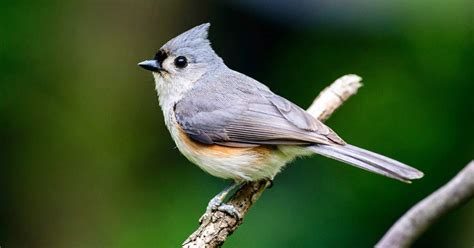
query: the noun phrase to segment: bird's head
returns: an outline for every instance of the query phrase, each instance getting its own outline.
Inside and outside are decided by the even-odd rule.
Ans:
[[[153,59],[141,62],[137,65],[152,72],[156,80],[164,79],[175,83],[178,81],[187,81],[194,82],[200,78],[204,73],[217,67],[223,63],[221,58],[217,55],[211,47],[208,38],[209,23],[205,23],[189,30],[170,40],[158,50]]]

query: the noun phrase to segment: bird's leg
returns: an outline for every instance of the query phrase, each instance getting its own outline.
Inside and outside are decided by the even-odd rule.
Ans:
[[[233,216],[238,219],[240,218],[240,215],[236,209],[231,205],[223,203],[224,200],[230,192],[236,188],[240,187],[243,183],[239,182],[233,182],[232,184],[228,186],[218,194],[209,201],[205,214],[200,218],[199,222],[202,223],[203,219],[204,219],[213,211],[217,210],[225,212]]]
[[[241,185],[243,184],[237,182],[233,182],[233,183],[229,185],[225,188],[219,193],[210,200],[207,207],[207,211],[210,211],[218,209],[219,206],[222,205],[222,204],[224,200],[230,192]]]
[[[221,195],[220,202],[217,206],[217,210],[225,212],[231,215],[238,220],[242,219],[241,218],[240,214],[234,206],[230,204],[223,203],[223,201],[226,195],[231,191],[237,187],[241,188],[240,187],[244,184],[242,183],[235,182],[235,183],[229,186],[220,193],[215,197],[212,199],[208,206],[208,211],[212,211],[214,209],[209,209],[209,205],[214,201],[214,205],[217,202],[216,198],[219,198]],[[273,187],[273,179],[266,179],[266,187],[269,188]],[[226,194],[222,197],[221,194]]]

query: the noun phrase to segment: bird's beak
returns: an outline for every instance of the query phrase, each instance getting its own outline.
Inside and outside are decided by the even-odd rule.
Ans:
[[[139,63],[138,62],[138,66],[139,66],[145,69],[150,71],[157,72],[163,70],[163,69],[159,63],[155,60],[146,60]]]

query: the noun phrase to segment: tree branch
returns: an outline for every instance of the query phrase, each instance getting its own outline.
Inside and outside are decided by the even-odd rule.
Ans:
[[[216,210],[201,217],[199,228],[184,241],[182,247],[190,248],[191,247],[220,247],[231,234],[241,225],[246,214],[254,203],[259,199],[261,195],[268,185],[268,181],[260,181],[256,182],[249,182],[239,189],[230,199],[227,203],[233,206],[238,211],[241,218],[237,218],[222,211]],[[344,75],[322,91],[307,110],[311,115],[320,120],[323,121],[330,117],[333,112],[343,104],[348,98],[356,93],[358,89],[362,86],[360,77],[356,75]]]
[[[424,199],[413,207],[403,216],[397,221],[377,244],[375,247],[380,248],[410,247],[413,242],[430,226],[445,214],[462,205],[474,197],[474,161],[471,161],[467,166],[445,185]]]

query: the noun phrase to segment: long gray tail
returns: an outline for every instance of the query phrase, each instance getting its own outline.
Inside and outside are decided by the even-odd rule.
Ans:
[[[346,145],[324,145],[320,144],[309,147],[310,149],[316,153],[360,168],[366,170],[392,178],[408,183],[410,183],[410,180],[422,178],[424,173],[414,168],[384,156],[348,144]]]

